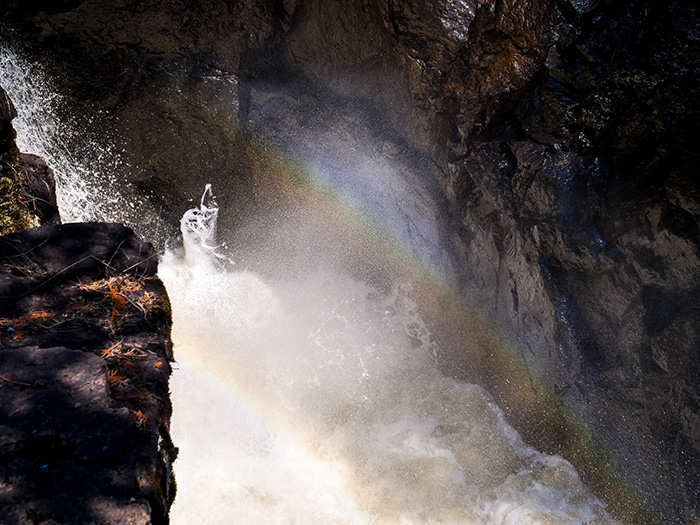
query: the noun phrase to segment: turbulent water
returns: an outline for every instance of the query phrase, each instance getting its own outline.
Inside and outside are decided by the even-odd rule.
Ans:
[[[445,378],[435,366],[431,339],[406,283],[396,283],[389,292],[376,290],[364,283],[338,273],[300,274],[297,279],[263,281],[253,273],[225,271],[214,243],[216,207],[204,201],[183,218],[184,249],[178,253],[167,252],[162,260],[160,274],[170,293],[173,308],[175,352],[179,368],[171,378],[174,408],[172,432],[181,454],[175,465],[179,491],[172,512],[173,523],[430,523],[528,524],[543,523],[611,523],[601,503],[584,487],[572,466],[560,457],[543,454],[526,445],[482,387]]]
[[[300,267],[293,278],[288,271],[259,277],[253,271],[231,271],[246,264],[215,244],[217,210],[208,189],[200,205],[182,217],[183,245],[162,256],[160,275],[167,286],[173,309],[176,366],[171,385],[173,405],[172,436],[180,451],[175,467],[178,490],[171,518],[175,525],[208,523],[339,524],[449,523],[459,524],[612,523],[602,504],[582,483],[573,467],[560,457],[545,455],[524,443],[483,388],[444,377],[435,364],[436,348],[409,283],[398,278],[379,289],[334,267],[315,264],[312,274]],[[0,82],[18,106],[20,117],[15,122],[21,148],[44,156],[57,172],[61,213],[68,220],[121,220],[133,225],[143,221],[142,203],[118,181],[120,165],[112,150],[93,140],[94,149],[87,158],[69,151],[60,137],[72,136],[70,122],[62,121],[52,102],[56,100],[36,74],[13,53],[0,51]],[[105,185],[116,193],[96,191]]]
[[[57,200],[63,222],[95,221],[120,222],[130,226],[142,236],[155,241],[165,230],[156,210],[124,177],[129,167],[121,161],[120,153],[110,140],[106,132],[101,137],[85,130],[100,128],[100,120],[105,117],[98,113],[81,115],[80,119],[70,112],[39,66],[27,60],[13,48],[0,42],[0,83],[14,103],[18,114],[12,123],[17,133],[17,144],[21,152],[34,154],[44,159],[54,172],[56,180]]]

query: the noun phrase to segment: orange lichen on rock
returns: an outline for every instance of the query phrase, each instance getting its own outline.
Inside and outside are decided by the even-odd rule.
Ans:
[[[44,319],[52,316],[51,312],[31,312],[16,318],[8,318],[4,317],[0,318],[0,324],[10,324],[14,327],[21,326],[33,322],[37,320]]]
[[[127,378],[123,376],[118,375],[118,371],[115,369],[113,369],[108,371],[107,375],[107,379],[109,384],[112,385],[119,383],[126,380]]]
[[[107,295],[114,302],[111,315],[110,317],[110,321],[114,321],[114,320],[120,312],[126,308],[126,303],[127,301],[125,296],[115,290],[111,282],[107,284],[109,291]]]
[[[119,320],[127,314],[129,304],[141,311],[145,316],[158,307],[160,303],[159,299],[155,293],[151,291],[142,291],[146,283],[147,278],[138,280],[134,277],[130,275],[119,275],[119,276],[103,279],[90,284],[84,284],[80,286],[82,290],[96,291],[100,292],[104,295],[105,299],[111,302],[112,306],[109,322],[112,323]]]
[[[5,325],[8,330],[14,331],[13,339],[20,339],[26,329],[40,324],[42,320],[50,318],[53,314],[49,312],[31,312],[16,318],[10,318],[4,317],[0,318],[0,325]]]
[[[148,419],[148,416],[140,410],[136,411],[132,411],[136,419],[137,428],[141,431],[145,432]]]

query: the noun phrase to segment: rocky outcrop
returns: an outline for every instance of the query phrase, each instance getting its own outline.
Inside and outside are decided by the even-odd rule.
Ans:
[[[15,109],[0,87],[0,102],[5,96],[6,105],[0,105],[0,143],[4,176],[1,188],[3,230],[20,230],[30,221],[48,225],[0,237],[0,524],[101,523],[164,524],[174,493],[170,465],[176,454],[169,437],[170,407],[168,385],[170,362],[169,314],[163,303],[164,288],[156,276],[157,258],[152,246],[139,240],[132,231],[118,224],[59,224],[52,172],[39,157],[17,153],[11,123]]]
[[[21,154],[19,159],[20,165],[20,179],[24,194],[27,209],[40,225],[52,225],[61,224],[60,216],[56,200],[56,191],[54,174],[50,167],[39,156],[28,154]]]
[[[10,151],[15,138],[15,132],[12,126],[11,122],[17,115],[14,105],[9,97],[2,87],[0,87],[0,152],[2,152],[3,156]]]
[[[170,409],[168,390],[170,359],[168,317],[163,304],[163,286],[155,276],[157,258],[151,246],[138,240],[132,232],[119,224],[58,224],[0,237],[0,435],[0,523],[14,524],[65,523],[167,523],[167,511],[174,495],[170,467],[175,454],[168,435]]]
[[[70,3],[10,2],[0,16],[49,68],[75,105],[106,110],[124,140],[132,179],[158,193],[159,202],[177,216],[206,181],[232,189],[220,198],[223,210],[237,208],[236,225],[280,202],[281,190],[266,185],[279,167],[266,149],[283,150],[290,158],[313,162],[349,181],[356,167],[390,166],[412,189],[397,208],[379,191],[383,217],[402,217],[417,256],[426,252],[471,306],[486,312],[519,346],[511,353],[465,351],[465,325],[458,315],[439,314],[453,372],[486,384],[519,429],[535,446],[565,455],[626,523],[694,523],[700,513],[700,395],[697,363],[700,280],[700,198],[695,174],[697,162],[700,46],[697,6],[686,0],[653,4],[634,0],[500,0],[449,2],[436,0],[332,2],[313,0],[284,1],[200,2],[195,10],[178,1],[153,0],[128,10],[97,0]]]

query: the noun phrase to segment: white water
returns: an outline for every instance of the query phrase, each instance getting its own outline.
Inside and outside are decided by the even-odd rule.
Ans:
[[[536,524],[543,523],[612,523],[601,503],[584,487],[572,466],[560,457],[544,455],[525,444],[482,388],[443,377],[433,365],[433,344],[407,286],[398,282],[390,293],[382,293],[357,280],[335,273],[300,275],[295,282],[265,282],[251,272],[227,272],[221,268],[214,244],[216,206],[204,203],[183,218],[184,254],[165,253],[159,272],[169,291],[173,307],[175,352],[179,368],[172,377],[173,412],[172,433],[181,455],[175,464],[178,492],[172,512],[172,524],[211,523],[339,524],[420,523]]]
[[[34,154],[44,159],[54,172],[56,180],[57,199],[62,222],[97,221],[125,223],[146,239],[162,234],[164,229],[154,208],[124,179],[129,167],[122,162],[120,153],[105,134],[98,137],[85,130],[98,127],[103,116],[99,114],[82,115],[79,119],[69,115],[62,98],[53,89],[41,67],[25,59],[20,53],[0,42],[0,83],[16,107],[18,115],[12,123],[17,133],[17,145],[21,152]]]
[[[457,523],[461,524],[612,523],[602,504],[583,486],[571,464],[556,456],[547,456],[525,445],[481,387],[442,377],[433,364],[434,345],[411,293],[410,283],[397,282],[383,292],[333,269],[308,275],[300,271],[296,280],[263,280],[251,272],[225,272],[215,249],[216,206],[204,204],[184,217],[184,253],[164,253],[160,271],[173,304],[175,352],[179,369],[172,375],[173,438],[181,453],[174,466],[179,490],[172,512],[173,524],[310,524]],[[7,50],[0,50],[0,80],[21,113],[15,123],[21,149],[42,155],[56,171],[61,211],[65,220],[118,220],[139,224],[142,204],[121,193],[117,175],[124,167],[112,149],[94,140],[74,155],[63,138],[80,136],[55,110],[60,102],[46,85],[39,72]]]

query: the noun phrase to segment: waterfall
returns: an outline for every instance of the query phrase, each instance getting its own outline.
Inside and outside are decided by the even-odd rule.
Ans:
[[[602,503],[585,488],[572,466],[561,457],[542,454],[524,443],[483,388],[444,377],[435,366],[431,339],[408,283],[396,282],[387,290],[379,290],[355,278],[332,271],[301,272],[293,279],[262,279],[250,271],[235,272],[223,268],[213,235],[217,209],[206,189],[200,207],[188,211],[182,222],[184,251],[165,253],[159,273],[170,293],[174,317],[173,336],[178,367],[172,378],[174,440],[181,449],[175,468],[179,490],[172,512],[173,523],[453,523],[535,524],[540,523],[611,523]]]
[[[182,216],[182,246],[166,249],[159,269],[172,303],[176,365],[171,382],[173,407],[172,436],[181,453],[174,465],[178,491],[172,511],[172,524],[271,523],[375,524],[394,523],[526,524],[557,523],[613,524],[602,503],[585,486],[570,463],[558,456],[544,454],[525,444],[484,388],[445,377],[435,365],[436,348],[410,280],[398,275],[380,287],[332,265],[317,264],[312,271],[257,273],[216,241],[218,207],[208,186],[199,205]],[[119,154],[96,138],[80,138],[85,147],[74,153],[60,137],[76,137],[74,128],[53,109],[60,102],[42,80],[40,73],[5,49],[0,54],[0,80],[21,113],[15,122],[21,149],[42,155],[56,171],[61,211],[68,220],[120,220],[134,226],[143,222],[143,202],[131,187],[120,183]]]
[[[153,242],[162,241],[165,229],[157,211],[124,177],[129,168],[122,160],[107,131],[99,136],[86,130],[98,128],[105,116],[97,112],[78,117],[69,111],[64,100],[53,88],[49,79],[40,66],[24,58],[20,52],[0,41],[0,82],[17,109],[18,116],[12,121],[18,137],[16,141],[20,151],[40,156],[55,173],[57,200],[63,222],[83,222],[88,221],[121,222]]]

